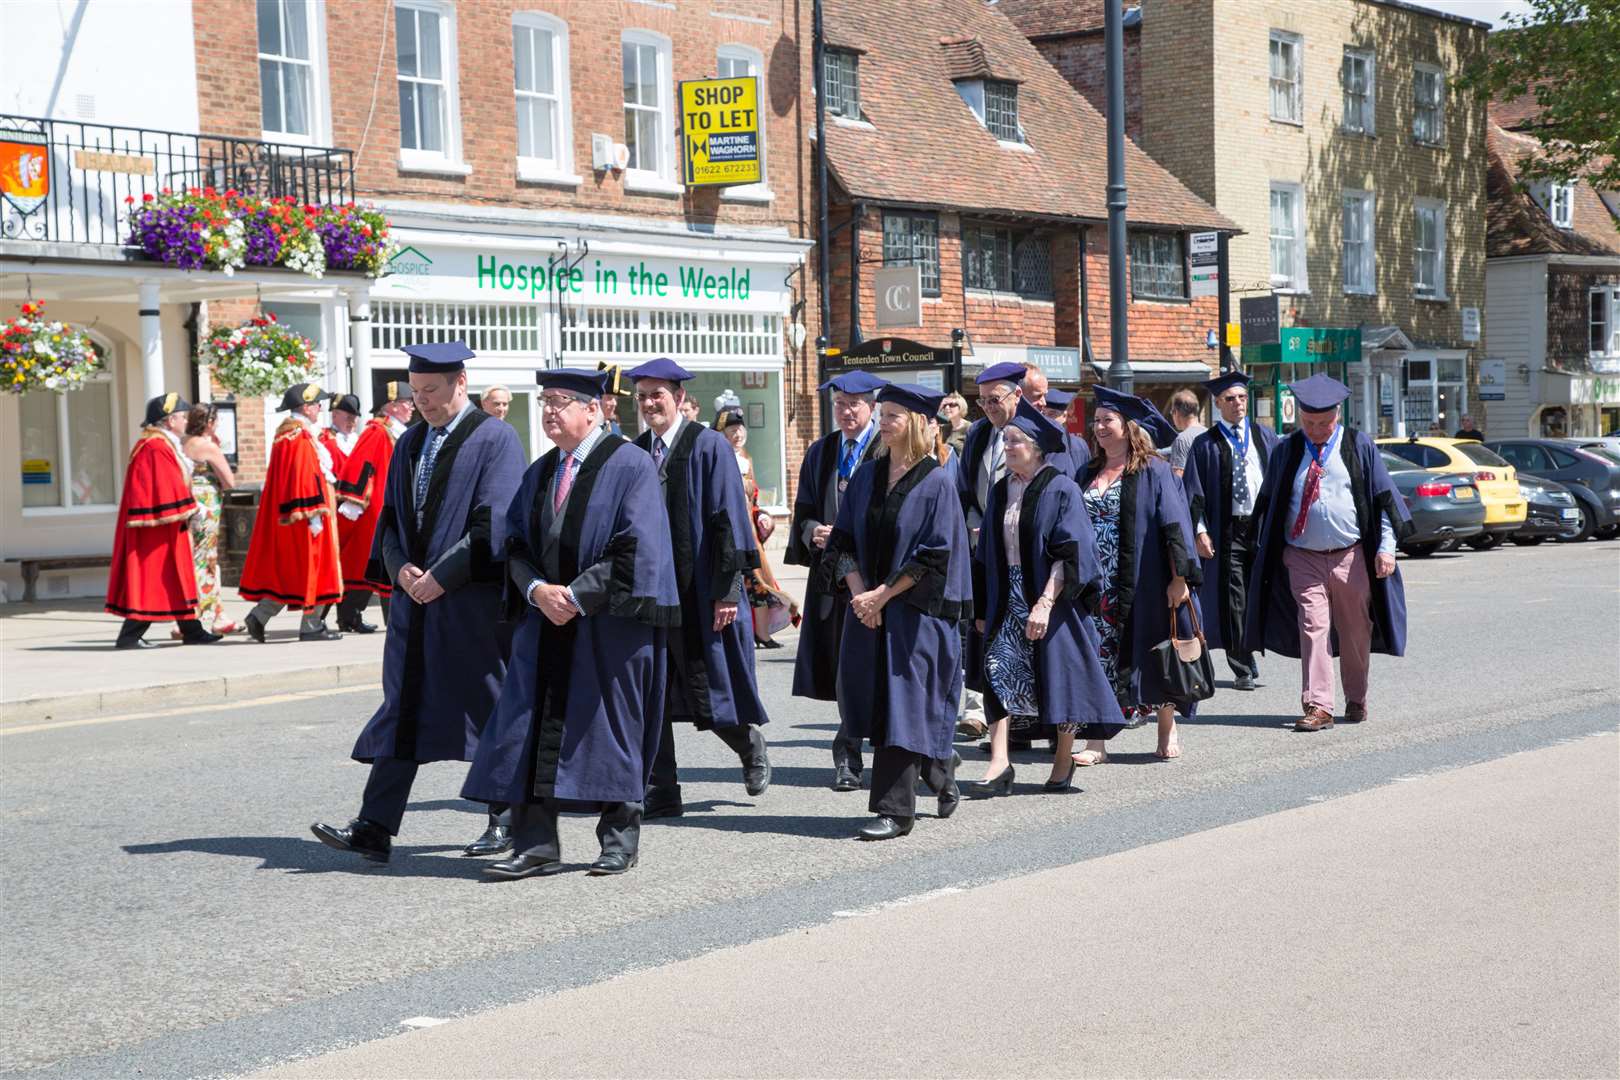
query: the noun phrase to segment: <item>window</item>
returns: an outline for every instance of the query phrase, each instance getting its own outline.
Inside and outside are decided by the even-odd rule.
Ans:
[[[1017,84],[1009,82],[987,80],[984,85],[984,121],[987,128],[999,141],[1022,142],[1018,118]]]
[[[723,78],[755,77],[759,80],[760,90],[759,101],[765,101],[764,68],[762,54],[746,46],[729,44],[719,47],[717,58],[717,74]],[[760,109],[758,147],[760,158],[761,181],[757,184],[729,186],[722,189],[722,199],[735,199],[768,201],[771,197],[769,182],[764,109]]]
[[[963,288],[1016,293],[1032,299],[1050,299],[1052,295],[1049,238],[1045,235],[986,224],[964,223],[962,229]]]
[[[1575,468],[1582,464],[1582,459],[1572,452],[1554,447],[1549,447],[1545,449],[1552,459],[1555,470]]]
[[[397,1],[396,6],[396,42],[400,107],[401,166],[408,169],[458,165],[460,155],[453,15],[449,5]],[[457,173],[471,170],[453,168]]]
[[[1589,352],[1595,356],[1611,356],[1620,355],[1620,286],[1602,286],[1591,289],[1589,295]]]
[[[931,213],[901,212],[888,211],[883,214],[883,261],[885,265],[920,265],[923,294],[929,296],[940,296],[940,278],[937,216]]]
[[[320,134],[317,121],[319,76],[317,51],[321,41],[316,12],[310,0],[257,0],[258,57],[261,97],[261,125],[265,138],[281,141],[303,142],[316,140]]]
[[[1341,79],[1343,94],[1343,113],[1341,125],[1343,131],[1374,135],[1375,117],[1375,56],[1374,51],[1345,47],[1341,70]]]
[[[1455,451],[1467,459],[1473,464],[1485,467],[1501,467],[1511,464],[1502,457],[1479,443],[1465,441],[1454,445]]]
[[[674,188],[673,179],[674,162],[670,136],[672,130],[670,90],[670,40],[649,31],[625,31],[622,41],[623,104],[625,143],[630,152],[625,186],[634,190],[639,180],[642,185]]]
[[[1446,218],[1445,204],[1438,200],[1418,199],[1414,207],[1414,256],[1413,287],[1415,296],[1443,300],[1446,296],[1445,263]]]
[[[1563,229],[1571,229],[1573,224],[1573,211],[1574,187],[1572,183],[1555,183],[1549,184],[1547,206],[1549,215],[1554,225]]]
[[[1273,120],[1297,124],[1303,124],[1303,65],[1302,61],[1303,41],[1301,35],[1273,29],[1270,33],[1270,116]]]
[[[1417,142],[1430,145],[1438,145],[1444,142],[1445,134],[1444,118],[1446,89],[1443,71],[1437,67],[1422,64],[1414,66],[1413,83],[1414,107],[1413,137]]]
[[[22,502],[25,513],[94,508],[100,510],[113,510],[119,501],[118,483],[122,457],[113,426],[113,378],[105,373],[87,380],[79,389],[69,392],[33,391],[20,396],[19,419],[23,467]]]
[[[569,92],[568,39],[566,25],[551,16],[538,13],[520,13],[513,15],[514,88],[517,120],[519,179],[567,178],[572,169],[572,143]]]
[[[1272,182],[1270,190],[1270,242],[1272,287],[1278,291],[1306,292],[1304,206],[1303,186],[1294,183]]]
[[[1132,296],[1140,298],[1181,300],[1187,297],[1185,262],[1183,254],[1183,240],[1181,234],[1160,232],[1131,232],[1129,245],[1131,286]]]
[[[1344,193],[1342,208],[1342,232],[1344,291],[1351,294],[1370,295],[1375,293],[1374,262],[1375,241],[1374,222],[1375,203],[1373,193],[1368,191],[1348,190]]]
[[[824,78],[826,98],[826,110],[834,115],[860,120],[858,81],[858,55],[850,50],[827,48],[824,52]]]

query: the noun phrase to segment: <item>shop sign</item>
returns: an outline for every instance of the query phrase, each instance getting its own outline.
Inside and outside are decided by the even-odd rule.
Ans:
[[[11,131],[0,142],[0,194],[23,214],[28,214],[43,204],[50,192],[51,183],[49,151],[44,134]]]
[[[389,260],[386,265],[386,275],[393,276],[427,277],[432,273],[433,260],[414,246],[407,246],[398,250]]]
[[[1214,232],[1192,233],[1189,238],[1189,256],[1190,272],[1189,297],[1218,296],[1220,283],[1218,264],[1219,233]]]
[[[1272,344],[1278,343],[1280,322],[1278,298],[1274,293],[1266,296],[1240,298],[1240,313],[1241,339],[1245,346]]]
[[[1063,382],[1077,382],[1081,381],[1080,360],[1080,349],[1072,347],[1058,347],[1030,346],[1027,352],[1027,358],[1029,363],[1040,367],[1050,381]]]
[[[1478,401],[1498,401],[1506,399],[1506,360],[1498,358],[1484,358],[1478,363]]]
[[[47,459],[23,459],[21,469],[23,485],[49,485],[53,482],[51,461]]]
[[[685,81],[680,84],[683,140],[685,151],[685,183],[689,186],[716,186],[760,183],[762,179],[759,145],[758,77],[742,77]]]
[[[1480,325],[1480,309],[1476,307],[1466,307],[1461,310],[1462,324],[1462,338],[1465,343],[1479,343],[1481,334]]]
[[[921,266],[914,264],[906,266],[883,267],[875,271],[873,284],[877,302],[875,324],[878,329],[921,327],[922,322],[922,299]]]
[[[833,371],[847,369],[881,370],[888,368],[910,368],[928,366],[950,366],[953,361],[952,350],[948,348],[935,348],[912,340],[895,337],[869,339],[860,345],[827,358],[827,368]]]
[[[1280,390],[1280,419],[1283,424],[1295,424],[1297,420],[1297,411],[1296,400],[1290,388],[1285,385]]]
[[[1394,393],[1394,380],[1387,374],[1378,374],[1379,394],[1379,414],[1383,417],[1393,417]]]
[[[1360,362],[1361,356],[1361,333],[1359,328],[1286,328],[1281,330],[1281,361],[1288,363],[1335,363],[1344,364]]]
[[[673,264],[653,259],[634,260],[622,265],[596,258],[590,268],[559,261],[527,263],[494,254],[476,255],[476,278],[477,290],[519,294],[528,299],[549,298],[554,295],[602,298],[680,298],[684,300],[748,300],[752,286],[752,270],[734,265],[717,266],[694,263]]]

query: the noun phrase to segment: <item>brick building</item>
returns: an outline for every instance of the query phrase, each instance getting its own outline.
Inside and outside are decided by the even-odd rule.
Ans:
[[[930,0],[902,5],[830,0],[826,8],[829,169],[831,344],[842,349],[891,332],[942,349],[962,330],[967,372],[1003,360],[1040,362],[1054,382],[1075,386],[1100,378],[1108,365],[1109,329],[1105,124],[1097,110],[1070,87],[997,7],[970,0]],[[1164,399],[1174,387],[1202,381],[1217,358],[1204,339],[1219,324],[1216,297],[1190,298],[1186,237],[1195,230],[1232,230],[1232,224],[1131,143],[1126,146],[1131,215],[1130,355],[1140,392]],[[876,330],[875,269],[918,264],[924,296],[920,327]]]
[[[1484,48],[1487,25],[1390,0],[1315,3],[1263,0],[1234,4],[1202,0],[1143,0],[1127,28],[1127,86],[1142,148],[1244,231],[1231,243],[1232,290],[1238,298],[1278,295],[1282,326],[1359,332],[1360,350],[1328,352],[1356,392],[1348,406],[1352,423],[1383,432],[1453,427],[1470,404],[1476,361],[1484,355],[1481,312],[1485,297],[1485,104],[1449,90],[1447,82]],[[1102,3],[1002,0],[998,5],[1082,94],[1102,104]],[[1245,364],[1265,363],[1262,374],[1296,371],[1270,363],[1286,357],[1273,349],[1246,349]],[[1302,346],[1330,348],[1354,341],[1354,335],[1298,334]],[[1259,415],[1270,415],[1273,403],[1261,393]]]
[[[501,382],[515,392],[511,419],[535,454],[542,449],[534,371],[550,365],[626,364],[665,354],[700,374],[691,387],[706,411],[728,390],[744,407],[764,503],[786,507],[788,473],[815,427],[811,333],[793,328],[815,304],[803,266],[810,230],[809,154],[800,136],[810,101],[809,12],[755,0],[713,0],[702,5],[578,0],[458,3],[439,0],[214,0],[194,5],[198,107],[205,130],[355,148],[358,196],[386,210],[401,248],[387,274],[350,305],[351,316],[370,328],[348,357],[348,376],[364,399],[378,382],[403,374],[402,343],[463,336],[480,355],[470,372],[474,390]],[[760,184],[719,188],[683,184],[678,84],[715,76],[757,76],[766,177]],[[321,325],[321,312],[281,306],[277,314]],[[625,397],[619,417],[633,431],[636,418]]]

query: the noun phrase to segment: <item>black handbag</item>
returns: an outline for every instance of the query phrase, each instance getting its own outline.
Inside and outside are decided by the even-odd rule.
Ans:
[[[1176,615],[1178,605],[1172,605],[1170,611],[1170,637],[1152,649],[1169,700],[1178,705],[1186,705],[1211,698],[1214,693],[1214,667],[1196,609],[1189,601],[1184,601],[1187,605],[1194,637],[1184,639],[1178,638]]]

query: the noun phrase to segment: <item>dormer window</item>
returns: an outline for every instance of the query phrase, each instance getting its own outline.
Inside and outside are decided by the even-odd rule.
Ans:
[[[1002,80],[982,79],[962,79],[955,82],[957,91],[979,121],[998,141],[1021,144],[1024,140],[1018,118],[1017,83]]]
[[[851,50],[827,48],[824,54],[824,77],[827,111],[834,115],[856,120],[860,119],[858,80],[858,55]]]
[[[1542,181],[1530,184],[1530,191],[1534,199],[1547,213],[1553,225],[1561,229],[1573,229],[1573,216],[1574,184],[1570,182]]]

